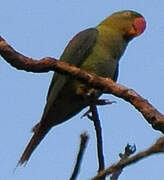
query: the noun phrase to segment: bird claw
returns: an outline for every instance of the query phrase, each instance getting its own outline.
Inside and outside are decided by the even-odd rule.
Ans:
[[[115,101],[111,101],[107,99],[92,99],[89,104],[92,105],[109,105],[117,102]],[[92,119],[92,114],[91,116],[92,110],[92,108],[88,108],[90,109],[86,111],[81,117],[81,118],[88,117],[90,119]]]
[[[109,105],[117,102],[115,101],[111,101],[107,99],[96,99],[94,104],[97,105]]]
[[[89,114],[92,113],[91,110],[91,108],[85,112],[81,117],[81,118],[88,117],[90,119],[92,116]]]

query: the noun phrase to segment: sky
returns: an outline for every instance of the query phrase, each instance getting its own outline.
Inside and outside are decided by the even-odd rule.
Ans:
[[[11,45],[18,51],[30,57],[39,59],[48,56],[59,58],[64,48],[71,38],[78,32],[87,28],[95,26],[105,18],[115,11],[129,9],[134,10],[142,14],[145,18],[147,22],[147,27],[145,32],[130,43],[125,53],[120,62],[120,70],[118,82],[130,88],[134,89],[156,107],[159,111],[164,112],[164,88],[163,84],[164,70],[163,51],[164,45],[164,1],[160,0],[154,1],[110,0],[71,0],[67,1],[63,0],[46,0],[48,1],[30,0],[26,1],[20,0],[6,0],[1,2],[0,19],[0,35]],[[98,167],[96,153],[95,133],[92,122],[86,118],[80,118],[87,109],[85,109],[70,120],[52,129],[32,155],[26,167],[18,167],[14,173],[14,169],[21,155],[31,136],[31,128],[40,120],[45,104],[46,96],[53,72],[37,74],[19,71],[9,65],[0,56],[0,111],[1,115],[0,138],[0,180],[62,180],[69,179],[73,169],[79,145],[79,137],[82,132],[87,131],[90,138],[84,156],[78,180],[86,180],[95,175]],[[122,99],[109,95],[102,96],[118,103],[111,105],[98,108],[103,130],[104,155],[106,167],[119,160],[118,154],[122,152],[127,143],[135,144],[138,152],[147,148],[163,134],[153,129],[136,109]],[[164,154],[160,154],[152,156],[124,169],[119,180],[136,180],[140,179],[159,180],[163,179],[163,170]]]

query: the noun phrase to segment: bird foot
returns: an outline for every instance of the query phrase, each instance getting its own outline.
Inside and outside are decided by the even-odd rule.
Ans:
[[[91,99],[89,103],[90,105],[88,106],[90,106],[89,110],[86,111],[81,117],[81,118],[85,117],[89,117],[87,118],[92,119],[92,110],[91,106],[94,105],[102,105],[100,106],[105,105],[109,105],[117,102],[115,101],[111,101],[107,99]]]
[[[92,101],[92,104],[97,105],[109,105],[112,104],[117,102],[115,101],[111,101],[107,99],[96,99]]]
[[[86,111],[81,117],[81,118],[88,117],[90,120],[92,116],[91,114],[92,112],[90,107],[89,110]]]

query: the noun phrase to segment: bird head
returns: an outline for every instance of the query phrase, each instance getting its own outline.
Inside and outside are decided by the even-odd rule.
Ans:
[[[146,22],[143,16],[140,14],[134,11],[128,10],[123,10],[125,11],[121,11],[114,13],[103,21],[100,25],[105,25],[111,28],[120,33],[123,37],[129,41],[130,40],[137,36],[138,36],[143,33],[146,27]]]

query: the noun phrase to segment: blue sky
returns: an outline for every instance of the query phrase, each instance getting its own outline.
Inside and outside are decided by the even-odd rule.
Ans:
[[[68,42],[76,33],[89,27],[94,27],[102,20],[112,13],[119,10],[130,9],[137,11],[144,15],[147,22],[147,28],[144,34],[131,42],[120,62],[120,71],[118,82],[129,87],[134,89],[147,99],[162,112],[164,112],[164,88],[163,84],[164,70],[163,52],[164,36],[164,4],[163,0],[153,1],[154,2],[139,0],[135,1],[127,0],[103,0],[99,1],[91,0],[71,0],[67,1],[61,0],[34,1],[10,0],[1,1],[0,20],[1,24],[0,33],[16,50],[30,57],[39,58],[50,56],[59,58],[64,48]],[[86,110],[74,117],[69,121],[52,129],[33,154],[26,167],[20,167],[13,173],[16,164],[31,136],[30,130],[40,119],[45,103],[45,99],[50,81],[53,73],[36,74],[19,71],[9,65],[0,57],[0,108],[1,116],[0,139],[0,179],[5,180],[43,180],[60,180],[68,179],[72,171],[79,143],[79,136],[83,131],[87,131],[90,137],[78,179],[83,180],[88,179],[96,174],[97,166],[97,162],[95,144],[95,135],[93,124],[86,118],[81,119],[80,117]],[[110,106],[100,107],[99,112],[101,119],[103,130],[105,162],[107,166],[119,159],[118,155],[123,149],[127,143],[135,143],[138,151],[142,150],[151,145],[157,138],[161,136],[161,133],[152,129],[139,112],[126,102],[111,95],[105,95],[104,97],[118,102]],[[153,156],[125,169],[121,175],[119,180],[158,179],[163,179],[163,170],[164,154]]]

